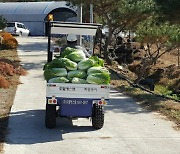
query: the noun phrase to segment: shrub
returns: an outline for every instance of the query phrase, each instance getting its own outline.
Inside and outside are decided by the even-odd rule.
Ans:
[[[0,75],[0,88],[9,88],[9,83],[6,79],[5,77]]]
[[[16,49],[18,45],[18,43],[16,39],[9,33],[5,32],[1,32],[0,35],[1,36],[3,37],[2,46],[4,49]]]
[[[14,68],[13,65],[10,65],[10,64],[3,62],[0,61],[0,73],[4,75],[13,76],[13,74],[15,73],[15,70]],[[1,59],[0,59],[1,60]]]
[[[0,15],[0,30],[5,28],[6,26],[6,22],[7,22],[5,18],[2,17],[4,16]]]
[[[172,91],[176,92],[180,94],[180,84],[179,80],[180,82],[180,77],[178,78],[174,78],[176,79],[171,80],[171,85],[169,85],[169,89],[174,90]]]

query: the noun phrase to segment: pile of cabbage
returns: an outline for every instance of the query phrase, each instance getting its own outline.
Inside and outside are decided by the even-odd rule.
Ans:
[[[60,56],[56,56],[56,58],[52,60],[52,61],[45,64],[43,69],[44,71],[44,76],[45,80],[49,83],[65,83],[84,84],[109,84],[110,82],[110,74],[108,70],[104,67],[104,61],[96,56],[93,56],[89,58],[87,58],[82,50],[73,48],[67,47],[61,54]]]

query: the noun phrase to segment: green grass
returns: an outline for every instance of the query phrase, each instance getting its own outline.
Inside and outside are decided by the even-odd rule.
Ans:
[[[172,90],[168,90],[170,89],[166,86],[160,85],[156,85],[155,87],[155,91],[159,94],[161,94],[168,97],[172,98],[176,100],[179,100],[180,102],[180,96],[177,94],[173,94],[173,91]]]

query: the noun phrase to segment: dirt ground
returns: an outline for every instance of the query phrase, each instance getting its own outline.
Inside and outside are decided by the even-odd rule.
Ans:
[[[133,80],[137,80],[137,76],[141,76],[144,78],[149,78],[154,80],[155,84],[161,85],[165,86],[174,93],[180,95],[180,61],[178,65],[178,50],[176,49],[170,52],[165,53],[165,54],[158,59],[155,65],[148,65],[148,64],[143,66],[143,62],[142,58],[144,57],[146,53],[141,49],[135,48],[139,50],[139,52],[137,52],[132,56],[134,60],[132,63],[128,64],[123,68],[127,69],[128,68],[131,72],[130,74],[126,73],[125,74]],[[145,73],[142,74],[143,70],[146,70]],[[112,66],[116,69],[117,65]]]
[[[0,131],[0,153],[2,152],[2,148],[3,144],[5,138],[6,128],[8,124],[8,116],[13,102],[17,87],[18,84],[20,84],[19,80],[19,76],[21,75],[25,75],[26,73],[26,71],[21,68],[20,63],[16,50],[0,50]]]

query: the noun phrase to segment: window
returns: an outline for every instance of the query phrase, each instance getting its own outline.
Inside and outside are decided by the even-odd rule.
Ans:
[[[22,27],[23,29],[27,29],[26,28],[23,24]]]
[[[7,27],[15,27],[15,23],[7,23]]]
[[[22,24],[17,24],[18,29],[19,28],[23,28]]]

